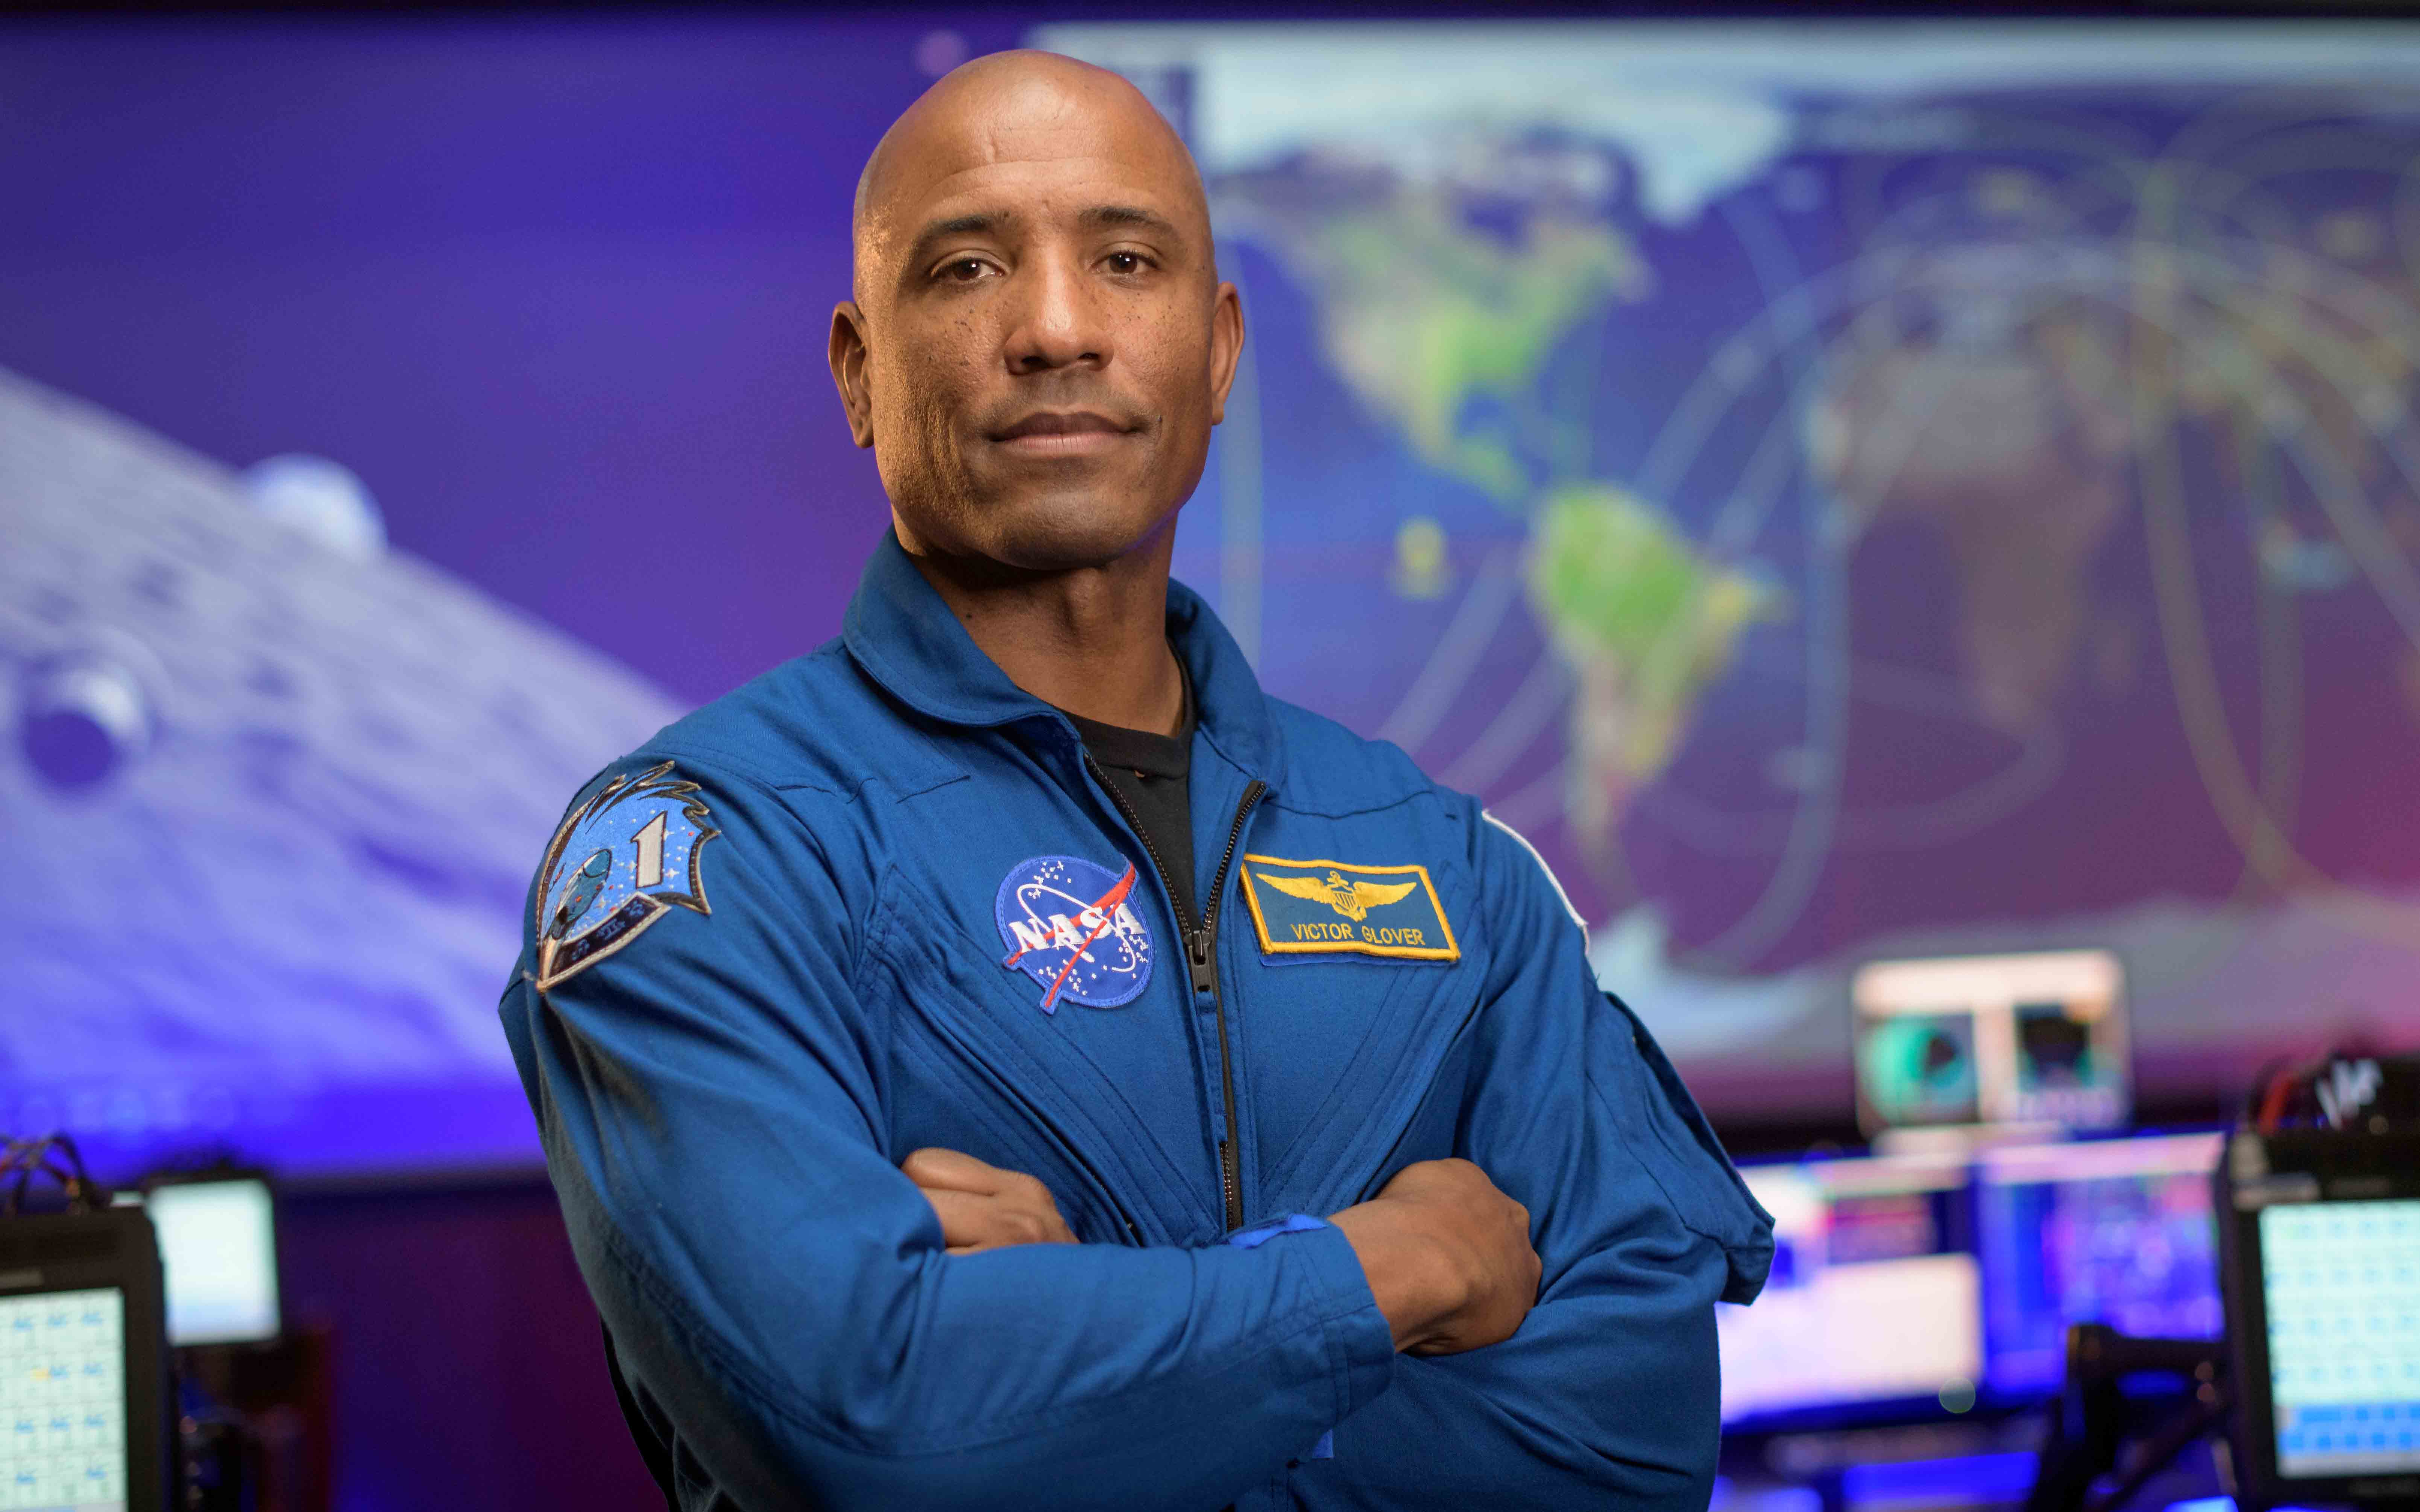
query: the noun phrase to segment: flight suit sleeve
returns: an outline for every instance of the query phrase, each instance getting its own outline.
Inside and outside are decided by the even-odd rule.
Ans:
[[[528,950],[500,1009],[537,1119],[576,1254],[635,1393],[671,1427],[685,1499],[750,1507],[1218,1508],[1385,1389],[1394,1365],[1390,1334],[1343,1236],[1323,1228],[1248,1249],[1032,1245],[951,1257],[932,1210],[885,1150],[885,1031],[855,995],[864,900],[852,908],[829,856],[782,794],[741,778],[705,776],[683,762],[675,776],[695,781],[699,902],[671,907],[565,975],[566,950]],[[531,895],[531,934],[559,897],[604,910],[628,888],[614,844],[646,811],[633,809],[555,856]],[[652,875],[678,871],[659,828]]]
[[[1311,1506],[1382,1508],[1625,1506],[1702,1512],[1711,1495],[1720,1427],[1714,1301],[1752,1301],[1772,1257],[1771,1221],[1747,1192],[1661,1050],[1626,1007],[1599,987],[1585,953],[1585,935],[1544,864],[1519,837],[1487,820],[1478,824],[1476,868],[1493,947],[1456,1149],[1529,1210],[1542,1269],[1540,1299],[1511,1340],[1458,1355],[1402,1358],[1391,1389],[1337,1429],[1333,1469],[1297,1478]]]

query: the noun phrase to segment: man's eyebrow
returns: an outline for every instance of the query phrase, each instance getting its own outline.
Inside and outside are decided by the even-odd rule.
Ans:
[[[927,250],[935,242],[954,237],[995,233],[1006,225],[1013,218],[1004,212],[985,211],[959,215],[929,223],[920,230],[910,246],[907,261],[911,267],[922,260]]]
[[[1179,228],[1166,217],[1144,208],[1126,205],[1104,205],[1091,208],[1078,214],[1078,222],[1090,228],[1137,227],[1172,238],[1182,238]]]

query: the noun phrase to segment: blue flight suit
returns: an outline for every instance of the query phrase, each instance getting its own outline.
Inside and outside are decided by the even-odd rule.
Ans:
[[[608,769],[576,800],[532,887],[525,951],[500,1008],[578,1255],[641,1412],[670,1445],[683,1506],[768,1508],[1704,1507],[1719,1433],[1714,1301],[1752,1299],[1771,1257],[1771,1228],[1646,1029],[1593,980],[1578,919],[1528,844],[1385,746],[1268,696],[1202,599],[1171,583],[1166,627],[1194,689],[1191,800],[1199,920],[1181,918],[1150,854],[1063,716],[1009,683],[889,536],[865,569],[840,638],[688,716]],[[1326,1225],[1258,1226],[1359,1203],[1413,1161],[1466,1156],[1531,1211],[1542,1294],[1512,1340],[1450,1357],[1398,1356],[1349,1243]],[[947,1256],[935,1214],[897,1165],[919,1146],[943,1146],[1041,1179],[1080,1242]]]

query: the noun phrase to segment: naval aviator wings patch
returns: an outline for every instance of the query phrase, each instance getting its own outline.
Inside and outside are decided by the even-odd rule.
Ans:
[[[697,784],[676,777],[674,762],[665,761],[641,773],[619,776],[567,816],[546,852],[536,898],[537,988],[548,990],[628,944],[675,905],[708,914],[698,859],[706,841],[718,836]]]
[[[1410,960],[1456,961],[1461,953],[1427,870],[1419,865],[1364,865],[1323,859],[1296,860],[1249,854],[1242,856],[1243,893],[1264,955],[1346,953]]]

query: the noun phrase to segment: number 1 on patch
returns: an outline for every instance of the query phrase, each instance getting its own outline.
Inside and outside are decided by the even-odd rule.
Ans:
[[[643,889],[659,885],[663,879],[663,854],[666,832],[666,813],[659,810],[633,838],[637,850],[635,887]]]

